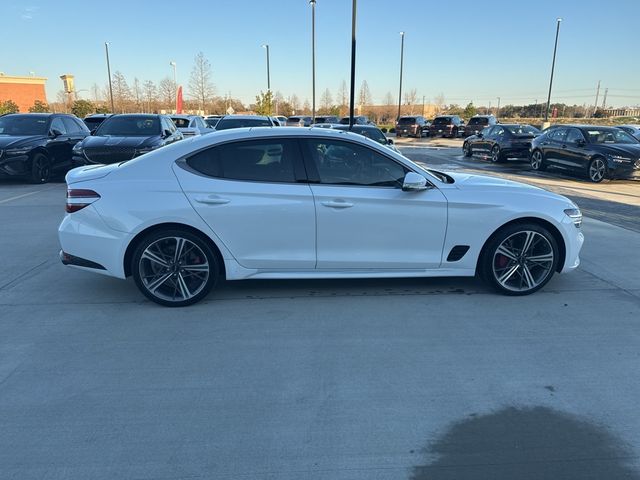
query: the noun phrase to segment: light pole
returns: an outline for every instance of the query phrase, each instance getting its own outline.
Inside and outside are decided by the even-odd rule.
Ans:
[[[356,51],[356,30],[357,8],[357,0],[352,0],[352,31],[351,54],[351,67],[350,90],[349,126],[350,131],[353,127],[354,117],[355,95],[355,73]]]
[[[309,0],[312,10],[312,123],[315,123],[315,111],[316,113],[315,104],[315,83],[316,79],[315,68],[315,12],[316,0]]]
[[[176,68],[177,70],[177,65],[175,61],[170,61],[169,63],[173,68],[174,79],[175,99],[175,108],[176,114],[178,111],[178,90],[177,79],[177,75]]]
[[[115,114],[114,99],[113,97],[112,82],[109,55],[109,48],[108,50],[109,43],[105,42],[106,61],[107,65],[108,72],[109,86],[110,96],[111,108],[111,112]]]
[[[400,31],[401,40],[401,44],[400,67],[399,88],[398,107],[397,120],[398,122],[401,115],[402,88],[403,70],[403,59],[404,41],[404,37],[405,33]]]
[[[266,61],[267,75],[267,79],[268,91],[270,91],[270,66],[269,49],[269,45],[267,44],[263,44],[262,47],[266,49]]]
[[[560,24],[562,20],[561,18],[557,18],[557,25],[553,56],[552,65],[549,88],[548,97],[547,103],[545,111],[545,117],[544,119],[546,123],[548,121],[548,117],[550,105],[550,100],[552,88],[553,79],[555,64],[557,48],[559,32]]]
[[[500,99],[501,101],[500,97],[497,97],[498,102],[497,105],[497,115],[499,118],[500,114]]]

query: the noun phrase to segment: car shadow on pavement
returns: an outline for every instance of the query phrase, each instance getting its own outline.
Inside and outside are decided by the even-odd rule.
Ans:
[[[582,419],[544,407],[524,408],[509,407],[487,415],[470,414],[467,418],[452,425],[447,432],[426,448],[423,453],[434,460],[428,464],[413,467],[410,480],[538,480],[542,479],[573,480],[636,480],[640,479],[640,473],[629,466],[630,461],[637,460],[629,448],[605,429]]]

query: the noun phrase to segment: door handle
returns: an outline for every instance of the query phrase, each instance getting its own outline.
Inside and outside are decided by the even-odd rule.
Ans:
[[[564,149],[568,148],[566,147],[568,146],[563,144],[561,148]]]
[[[355,204],[344,201],[337,201],[333,200],[335,201],[325,201],[321,202],[324,206],[332,208],[349,208],[353,206]]]
[[[195,200],[199,203],[213,205],[220,205],[229,203],[230,201],[229,199],[223,198],[216,195],[212,195],[208,196],[204,196],[196,197]]]

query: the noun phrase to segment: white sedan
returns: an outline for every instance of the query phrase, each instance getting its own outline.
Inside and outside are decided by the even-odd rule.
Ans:
[[[124,163],[76,168],[67,174],[67,213],[59,228],[62,261],[67,265],[124,279],[131,275],[144,295],[161,305],[180,306],[196,303],[209,293],[218,280],[404,277],[480,276],[497,290],[508,295],[526,295],[543,287],[556,272],[567,272],[579,266],[579,254],[583,241],[580,210],[568,199],[542,189],[495,178],[465,174],[447,174],[420,167],[398,153],[361,135],[329,129],[260,127],[228,130],[179,142]]]

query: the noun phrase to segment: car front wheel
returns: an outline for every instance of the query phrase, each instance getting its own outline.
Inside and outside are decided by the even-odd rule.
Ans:
[[[463,155],[466,157],[470,157],[472,156],[472,152],[471,145],[467,142],[466,141],[463,145]]]
[[[539,150],[535,150],[532,154],[530,163],[533,170],[538,171],[543,171],[546,169],[546,165],[544,163],[543,155],[541,151]]]
[[[493,236],[485,247],[480,262],[479,269],[482,276],[492,287],[503,294],[516,296],[530,294],[542,288],[552,277],[557,267],[559,254],[556,240],[550,232],[540,225],[524,223],[507,226]]]
[[[51,174],[51,163],[48,157],[41,153],[34,153],[31,163],[31,170],[29,173],[29,179],[32,183],[41,184],[46,183],[50,180]]]
[[[499,146],[495,144],[491,151],[491,161],[494,163],[501,163],[503,160],[503,156]]]
[[[190,305],[197,302],[206,296],[216,284],[218,277],[218,261],[211,247],[200,236],[185,230],[163,230],[147,235],[138,245],[132,259],[131,269],[136,285],[147,298],[161,305],[175,307]]]
[[[607,167],[604,159],[600,157],[595,157],[597,158],[592,159],[588,167],[588,175],[591,182],[598,183],[605,179],[607,175]]]

